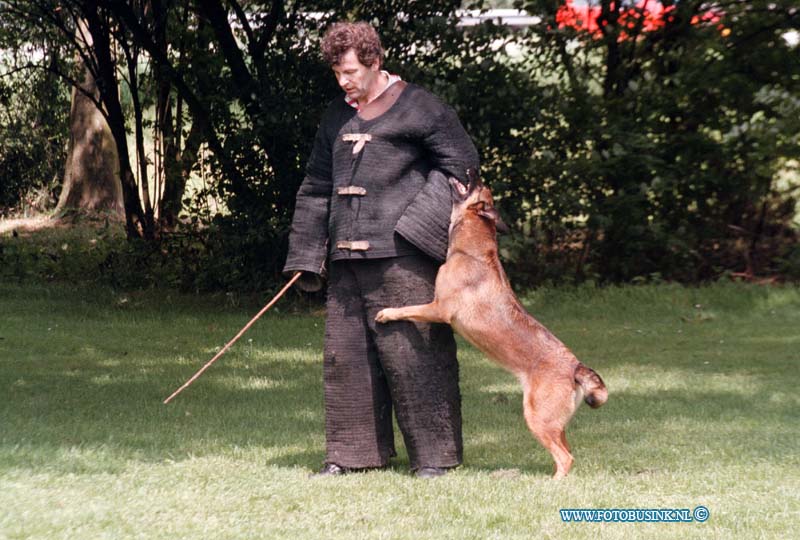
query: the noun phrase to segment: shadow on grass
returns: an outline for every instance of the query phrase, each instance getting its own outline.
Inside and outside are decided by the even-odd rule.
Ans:
[[[25,447],[14,458],[3,452],[2,462],[41,464],[36,455],[49,461],[70,448],[103,448],[121,458],[154,461],[213,455],[233,449],[259,448],[274,449],[267,462],[282,465],[318,466],[322,455],[322,430],[321,367],[303,359],[289,358],[282,361],[257,361],[232,352],[169,405],[162,404],[163,399],[201,364],[171,359],[154,362],[151,356],[127,355],[119,361],[101,347],[83,348],[67,358],[12,360],[0,362],[0,382],[8,391],[0,409],[0,441],[6,452]],[[281,451],[297,447],[308,447],[307,452]],[[206,354],[198,349],[193,356],[203,358]]]
[[[743,367],[721,374],[714,380],[701,378],[692,367],[637,364],[636,366],[671,379],[678,388],[650,388],[633,383],[626,390],[614,390],[614,369],[609,368],[610,401],[596,411],[582,404],[568,426],[567,436],[576,460],[575,467],[588,465],[593,471],[621,471],[637,473],[662,469],[681,469],[692,466],[703,470],[706,466],[723,463],[781,463],[796,457],[796,449],[786,433],[800,431],[800,420],[796,414],[798,399],[785,386],[787,370],[776,369],[768,375]],[[464,410],[467,468],[500,472],[507,470],[549,475],[553,469],[551,456],[533,437],[527,429],[522,414],[522,394],[515,380],[484,362],[470,362],[467,367]],[[723,384],[728,388],[714,388]]]
[[[160,462],[229,454],[233,452],[256,452],[265,465],[317,469],[323,458],[323,412],[320,366],[296,359],[259,363],[235,354],[167,406],[161,402],[174,389],[172,383],[189,371],[168,361],[142,368],[143,361],[130,354],[125,363],[110,368],[99,352],[94,359],[85,358],[80,369],[42,364],[11,370],[12,363],[3,362],[0,378],[10,390],[2,410],[3,430],[0,462],[6,467],[57,467],[69,470],[114,471],[129,461]],[[700,387],[675,390],[612,392],[609,402],[597,412],[582,406],[567,432],[578,462],[588,459],[596,469],[647,470],[664,463],[687,461],[713,456],[717,460],[781,460],[795,452],[781,435],[789,424],[797,425],[794,403],[772,381],[753,381],[745,391],[709,391]],[[487,471],[517,469],[527,474],[551,474],[551,458],[527,431],[521,413],[521,393],[482,391],[474,383],[498,381],[498,370],[469,359],[463,369],[466,468]],[[403,470],[408,465],[403,452],[392,468]]]
[[[190,376],[247,320],[240,314],[221,313],[208,304],[199,309],[189,301],[152,311],[145,302],[132,308],[83,301],[64,291],[35,300],[19,293],[11,310],[0,316],[0,386],[5,394],[0,406],[0,468],[53,468],[60,471],[116,471],[133,462],[164,462],[245,453],[269,466],[318,468],[324,453],[321,352],[322,318],[270,316],[169,406],[161,401]],[[583,405],[567,430],[577,466],[587,470],[640,471],[698,461],[781,461],[796,452],[781,433],[798,428],[797,399],[785,385],[794,372],[794,364],[783,357],[747,360],[747,351],[728,350],[724,353],[742,358],[708,365],[691,358],[665,362],[674,352],[650,352],[637,361],[615,354],[613,342],[604,356],[612,359],[591,365],[603,374],[610,389],[610,401],[596,412]],[[550,475],[553,466],[550,457],[528,432],[522,419],[521,396],[516,380],[461,343],[462,385],[465,431],[465,469],[491,472],[514,468],[525,474]],[[779,329],[740,339],[740,343],[794,345]],[[408,464],[398,436],[399,458],[392,463],[393,470],[405,470]],[[618,378],[630,371],[624,384]]]

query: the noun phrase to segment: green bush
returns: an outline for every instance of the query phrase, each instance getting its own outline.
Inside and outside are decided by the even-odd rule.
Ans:
[[[0,78],[0,217],[16,209],[26,209],[32,207],[39,211],[53,206],[57,192],[57,184],[62,175],[69,132],[67,122],[69,111],[69,95],[64,86],[58,83],[52,75],[37,71],[21,76]]]

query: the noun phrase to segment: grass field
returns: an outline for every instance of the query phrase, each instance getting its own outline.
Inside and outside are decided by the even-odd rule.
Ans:
[[[323,461],[321,362],[323,317],[317,314],[270,313],[194,385],[167,407],[160,402],[222,346],[260,306],[245,303],[234,306],[228,297],[190,297],[161,292],[123,293],[100,289],[0,284],[0,538],[78,539],[161,538],[231,539],[240,538],[450,538],[790,538],[800,522],[800,396],[800,288],[720,284],[699,289],[664,285],[600,289],[539,290],[526,297],[526,307],[603,376],[610,391],[609,403],[597,411],[582,406],[567,432],[577,461],[567,480],[551,481],[551,457],[529,436],[521,416],[521,393],[515,380],[460,341],[466,464],[453,474],[429,482],[409,476],[403,450],[390,470],[337,478],[307,478]],[[711,515],[705,523],[563,523],[560,508],[690,508],[706,505]]]

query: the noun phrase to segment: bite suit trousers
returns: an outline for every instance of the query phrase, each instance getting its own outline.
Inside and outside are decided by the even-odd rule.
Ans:
[[[324,383],[326,446],[326,462],[352,468],[384,467],[395,453],[392,413],[393,409],[407,450],[412,471],[422,467],[454,467],[462,462],[461,401],[455,339],[449,325],[399,321],[381,324],[374,321],[377,312],[383,308],[427,303],[433,300],[437,264],[424,254],[388,258],[336,261],[330,264],[324,354]]]

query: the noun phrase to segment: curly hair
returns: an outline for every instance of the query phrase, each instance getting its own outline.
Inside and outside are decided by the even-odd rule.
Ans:
[[[367,22],[358,22],[354,23],[342,22],[333,24],[325,33],[321,45],[322,53],[325,61],[332,66],[341,62],[343,56],[352,48],[355,52],[360,63],[370,68],[376,60],[382,65],[384,52],[378,35],[375,29]]]

